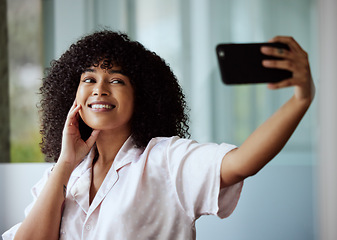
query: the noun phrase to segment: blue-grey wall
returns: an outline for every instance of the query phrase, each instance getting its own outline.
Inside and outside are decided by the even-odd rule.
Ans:
[[[314,182],[315,176],[315,168],[312,166],[283,166],[271,165],[266,167],[258,174],[245,182],[241,197],[236,209],[231,216],[227,219],[222,220],[216,217],[210,216],[200,218],[197,222],[197,240],[203,240],[210,239],[215,240],[219,239],[242,240],[253,239],[260,240],[312,240],[317,239],[315,217],[316,213],[315,186]]]

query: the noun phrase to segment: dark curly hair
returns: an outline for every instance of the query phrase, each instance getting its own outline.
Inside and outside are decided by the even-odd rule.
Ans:
[[[40,102],[41,118],[41,128],[40,132],[42,136],[41,149],[45,155],[47,161],[57,161],[61,150],[62,133],[67,114],[74,101],[81,75],[87,67],[97,66],[102,62],[101,67],[108,68],[115,64],[120,67],[125,75],[129,77],[135,93],[134,111],[131,124],[132,139],[137,147],[144,148],[153,137],[167,137],[172,136],[189,137],[187,108],[184,95],[175,76],[166,62],[155,53],[148,50],[137,41],[131,41],[128,36],[122,33],[103,30],[84,37],[74,44],[57,60],[52,61],[42,85],[40,91],[42,97]],[[82,137],[85,141],[90,135],[92,130],[80,119],[80,132]]]

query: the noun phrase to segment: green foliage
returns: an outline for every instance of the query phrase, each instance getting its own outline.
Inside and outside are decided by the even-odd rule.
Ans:
[[[36,136],[32,136],[32,138],[19,141],[12,141],[11,144],[10,155],[11,153],[11,162],[15,163],[24,162],[44,162],[44,157],[39,148],[40,137],[38,135]]]

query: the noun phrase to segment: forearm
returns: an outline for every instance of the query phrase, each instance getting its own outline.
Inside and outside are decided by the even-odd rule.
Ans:
[[[15,239],[59,239],[59,231],[62,214],[62,206],[64,202],[65,198],[65,187],[67,185],[71,172],[64,164],[56,164],[47,182],[29,214],[23,222],[15,235]]]
[[[278,154],[287,142],[295,130],[310,105],[311,100],[299,100],[293,97],[287,102],[265,122],[252,133],[240,147],[231,153],[224,157],[222,169],[222,182],[226,185],[230,185],[235,183],[255,174],[260,170],[271,160]]]
[[[308,101],[299,101],[293,97],[286,103],[264,123],[250,135],[238,150],[238,154],[240,154],[240,160],[243,161],[243,168],[246,175],[252,175],[256,173],[279,153],[291,136],[300,122],[307,110],[310,104]]]
[[[88,153],[96,141],[100,131],[98,130],[93,130],[90,137],[85,142],[81,137],[78,120],[79,120],[79,111],[82,106],[75,100],[68,113],[64,128],[62,134],[62,146],[59,159],[43,189],[30,212],[23,222],[15,235],[15,239],[32,239],[36,240],[41,239],[59,239],[59,232],[62,215],[62,209],[65,199],[65,190],[71,174],[74,169]]]

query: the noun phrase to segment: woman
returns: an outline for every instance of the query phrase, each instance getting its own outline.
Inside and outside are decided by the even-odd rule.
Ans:
[[[263,124],[238,148],[228,144],[202,144],[183,138],[188,136],[188,130],[185,100],[176,78],[163,60],[137,42],[130,41],[126,35],[108,31],[101,31],[85,37],[73,45],[53,64],[41,87],[42,129],[42,151],[56,163],[33,189],[35,200],[28,208],[25,220],[4,234],[4,239],[188,239],[195,239],[195,222],[201,215],[212,214],[223,218],[229,216],[234,209],[239,198],[244,179],[255,174],[279,152],[288,140],[312,102],[314,91],[307,55],[293,39],[288,37],[276,37],[270,41],[288,44],[290,50],[279,51],[274,48],[264,47],[260,50],[265,54],[283,58],[282,60],[267,60],[262,63],[265,67],[285,69],[293,72],[293,77],[268,86],[272,89],[295,86],[294,96]]]

